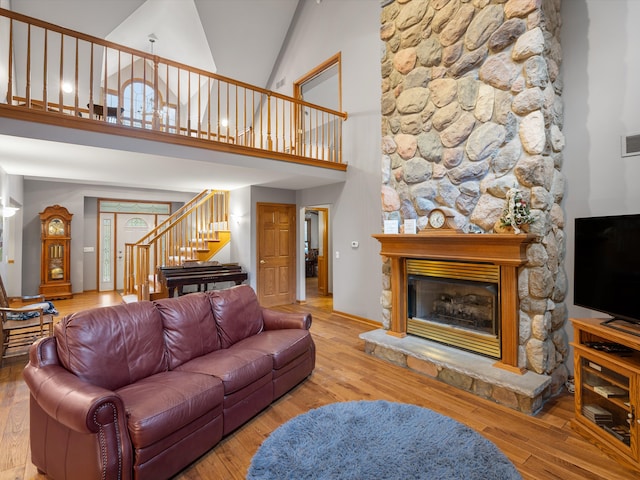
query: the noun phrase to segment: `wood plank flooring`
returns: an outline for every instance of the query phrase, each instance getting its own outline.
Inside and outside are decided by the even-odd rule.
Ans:
[[[174,478],[181,480],[244,479],[252,457],[263,440],[278,426],[297,415],[332,402],[381,399],[409,403],[426,407],[464,423],[495,443],[517,467],[525,480],[561,479],[566,480],[624,480],[640,478],[640,472],[623,466],[572,430],[569,423],[573,416],[573,397],[567,394],[551,399],[537,416],[531,417],[482,399],[432,379],[380,360],[363,352],[364,343],[357,336],[372,327],[331,314],[331,298],[308,296],[307,304],[279,307],[286,311],[310,311],[313,316],[312,332],[317,346],[317,363],[315,371],[306,381],[273,404],[252,420],[225,438],[214,448]],[[6,362],[0,373],[0,480],[17,479],[44,479],[30,462],[28,420],[28,391],[20,375],[27,359],[19,358]],[[59,300],[54,303],[62,315],[94,306],[121,303],[118,294],[85,293],[68,300]]]

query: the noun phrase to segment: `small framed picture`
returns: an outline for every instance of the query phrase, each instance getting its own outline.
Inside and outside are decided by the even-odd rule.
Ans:
[[[407,234],[416,234],[417,232],[416,219],[405,219],[404,222],[404,233]]]
[[[384,234],[398,234],[398,221],[396,220],[385,220],[384,223]]]

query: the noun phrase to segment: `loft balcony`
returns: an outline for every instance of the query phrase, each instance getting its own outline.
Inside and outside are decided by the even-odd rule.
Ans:
[[[347,167],[342,154],[342,124],[347,118],[346,113],[329,109],[157,56],[147,52],[136,50],[0,8],[0,117],[16,120],[167,143],[317,167],[345,172]]]

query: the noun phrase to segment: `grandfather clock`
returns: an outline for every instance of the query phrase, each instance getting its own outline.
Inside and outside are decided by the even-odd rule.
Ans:
[[[44,295],[46,299],[57,299],[72,298],[72,293],[70,278],[70,262],[71,220],[72,216],[65,207],[54,205],[46,208],[40,213],[41,227],[41,281],[39,292]]]

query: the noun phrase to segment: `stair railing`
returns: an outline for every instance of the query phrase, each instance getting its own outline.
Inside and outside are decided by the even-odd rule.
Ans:
[[[150,300],[151,294],[162,295],[163,291],[158,272],[158,266],[181,265],[187,262],[199,260],[199,252],[208,252],[210,242],[218,241],[218,231],[228,231],[228,191],[208,190],[199,194],[136,243],[125,245],[125,270],[124,275],[125,295],[136,293],[138,300]]]

